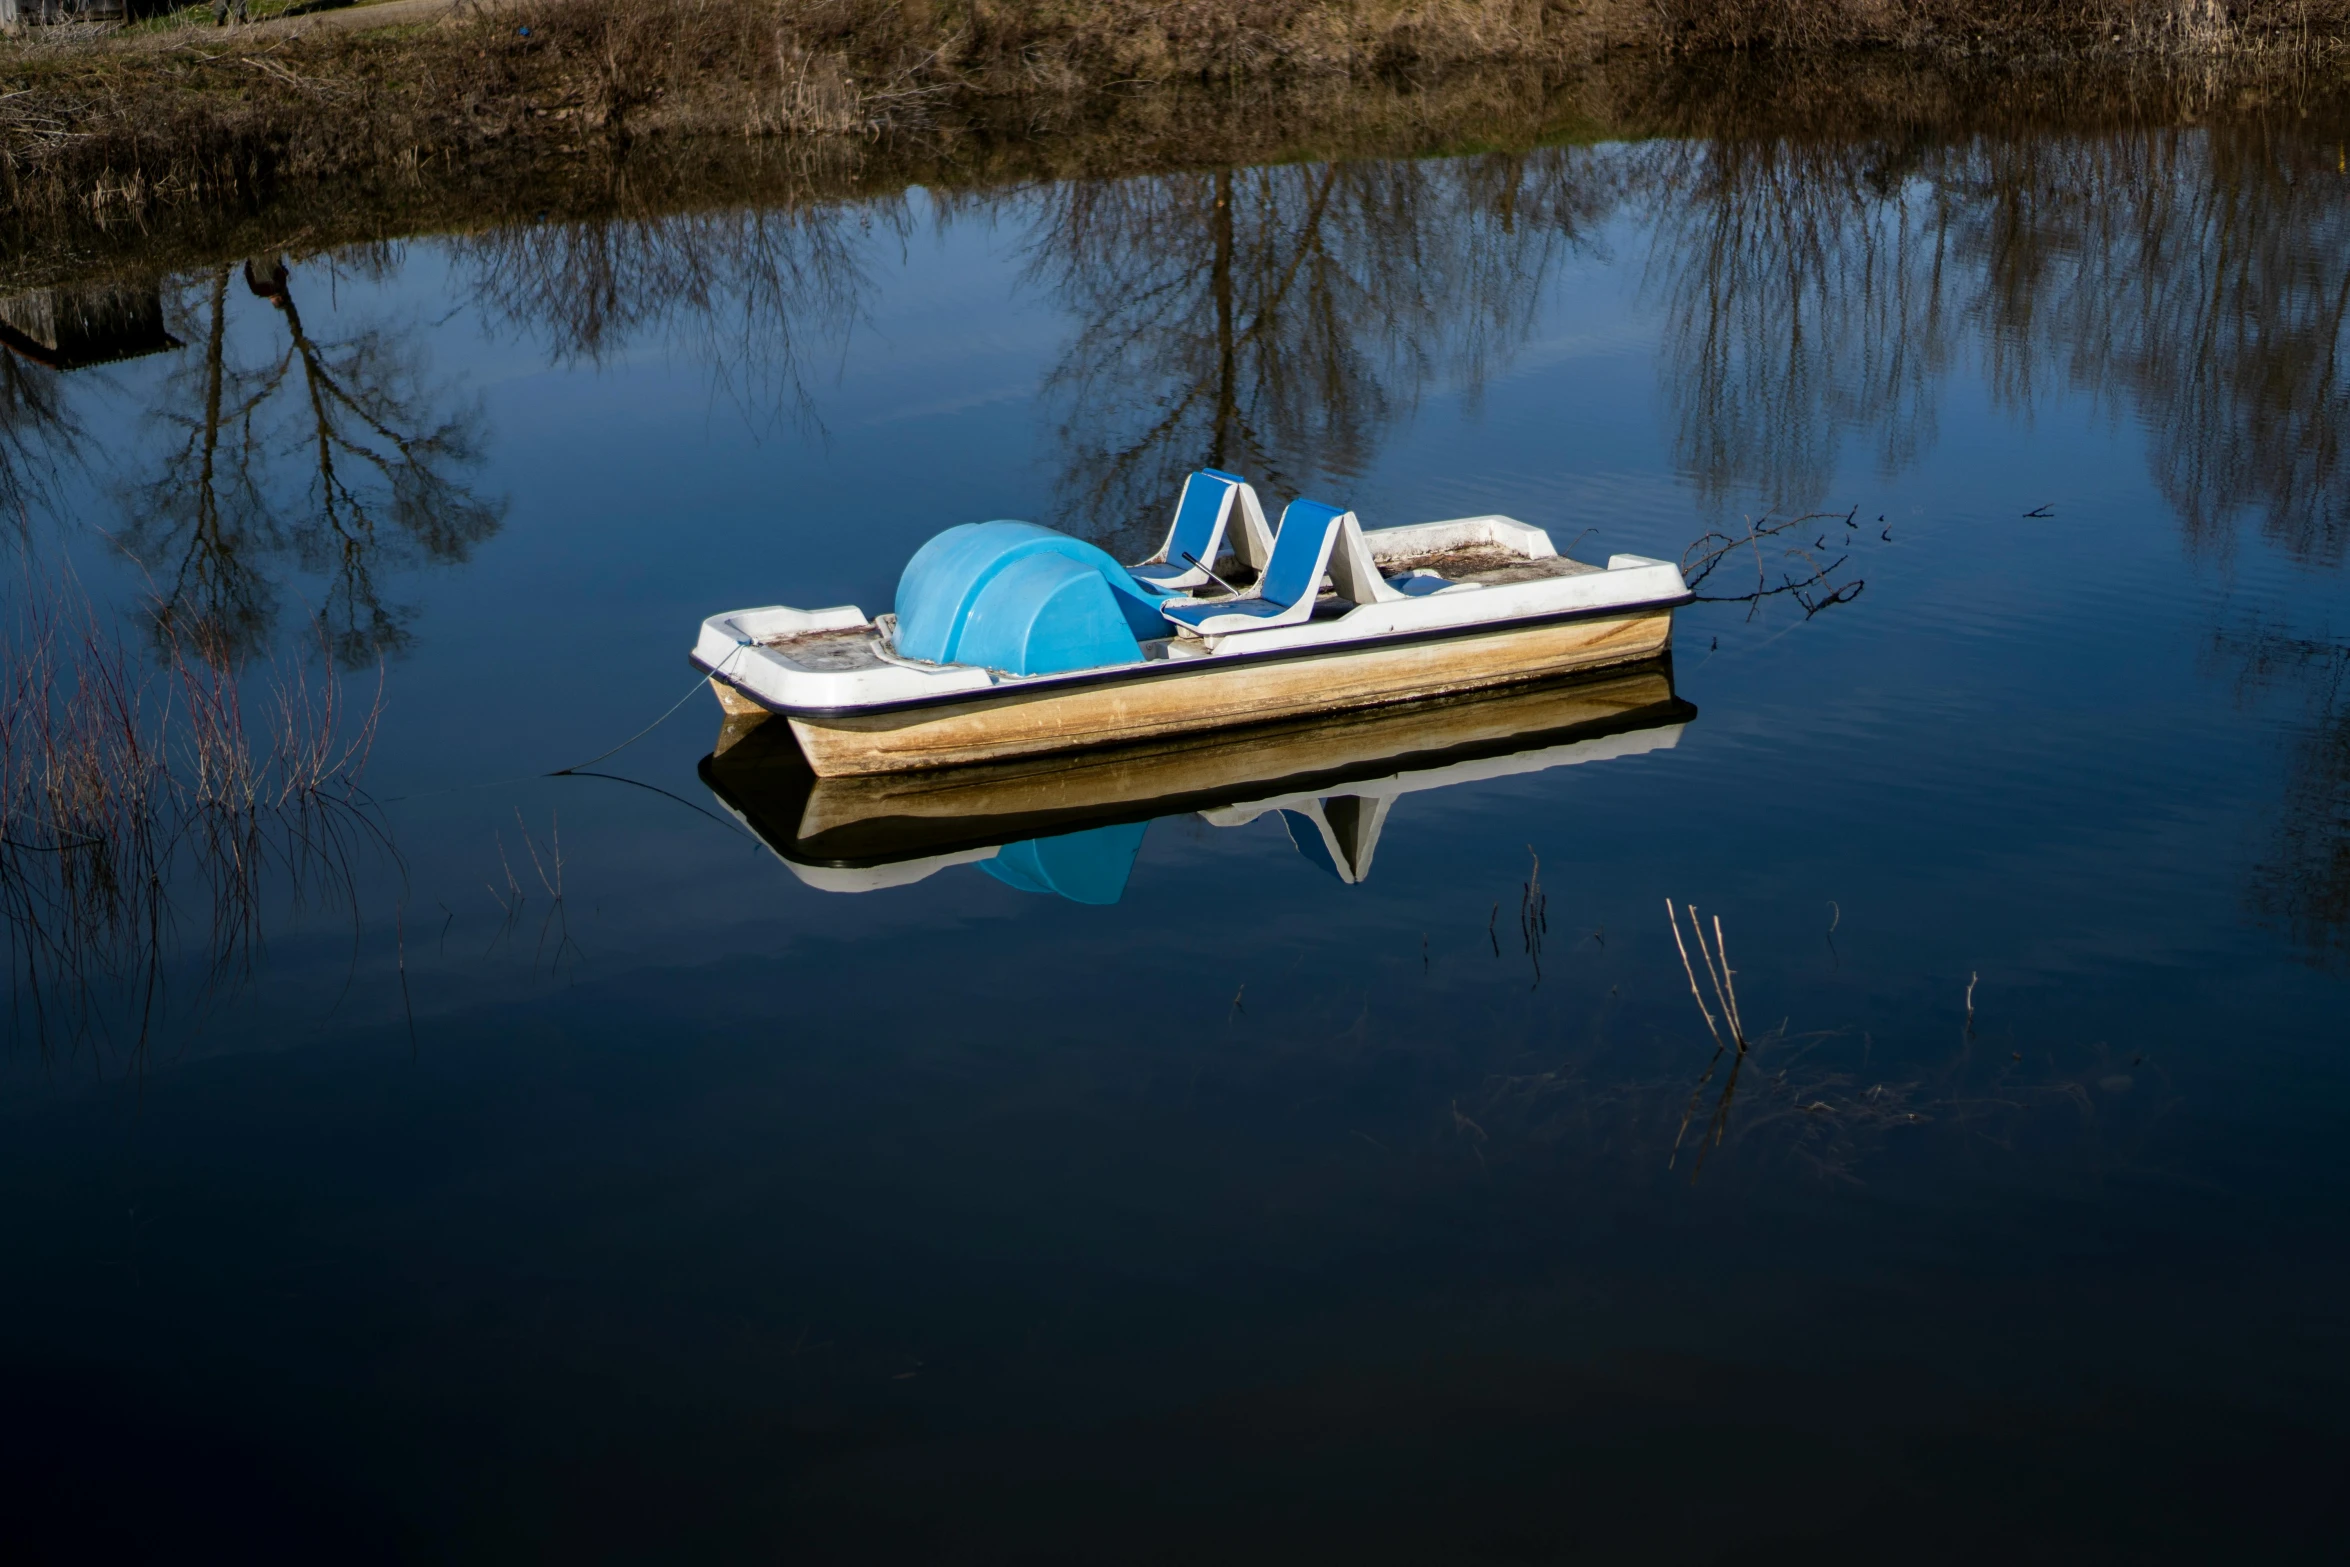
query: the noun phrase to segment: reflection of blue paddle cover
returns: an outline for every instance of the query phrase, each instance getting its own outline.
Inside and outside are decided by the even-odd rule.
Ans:
[[[1108,826],[1056,837],[1007,844],[995,857],[981,863],[983,871],[1008,885],[1024,891],[1050,893],[1081,904],[1106,905],[1118,903],[1148,825],[1147,821]]]

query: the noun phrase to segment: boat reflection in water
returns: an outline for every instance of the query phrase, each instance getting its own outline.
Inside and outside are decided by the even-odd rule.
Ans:
[[[1278,811],[1297,851],[1344,883],[1363,881],[1392,806],[1404,795],[1671,748],[1696,710],[1674,694],[1668,662],[1633,671],[1275,727],[1214,733],[1193,741],[935,771],[818,779],[782,723],[728,728],[700,769],[704,783],[806,883],[826,891],[861,892],[915,883],[951,865],[974,864],[1008,885],[1095,905],[1118,902],[1150,820],[1192,811],[1216,826],[1237,827]]]

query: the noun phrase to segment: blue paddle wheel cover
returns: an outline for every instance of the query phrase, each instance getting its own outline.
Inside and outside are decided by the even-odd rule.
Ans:
[[[1167,593],[1141,586],[1105,551],[1058,531],[1021,521],[999,520],[952,527],[930,539],[908,562],[898,584],[896,649],[901,656],[930,662],[980,665],[1018,675],[1034,675],[1133,662],[1141,657],[1138,640],[1167,633],[1157,606]]]

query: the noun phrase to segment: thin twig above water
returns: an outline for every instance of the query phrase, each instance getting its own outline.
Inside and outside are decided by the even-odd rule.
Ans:
[[[1777,520],[1745,518],[1742,532],[1709,531],[1684,550],[1681,563],[1684,578],[1699,602],[1746,603],[1751,608],[1772,597],[1792,596],[1808,618],[1857,597],[1866,585],[1862,578],[1836,576],[1850,560],[1849,551],[1823,563],[1824,548],[1780,544],[1788,535],[1798,538],[1812,524],[1831,520],[1849,528],[1858,507],[1847,513],[1811,513]],[[1742,592],[1709,594],[1698,590],[1721,567],[1741,553],[1751,555],[1756,573],[1754,588]]]

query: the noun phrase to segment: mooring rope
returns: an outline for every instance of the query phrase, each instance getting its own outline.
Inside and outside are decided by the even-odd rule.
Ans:
[[[556,770],[541,776],[558,777],[579,772],[619,753],[651,733],[682,707],[707,684],[708,677],[698,675],[684,694],[658,717],[635,734],[606,751],[579,763]]]
[[[618,744],[595,756],[565,767],[541,773],[517,775],[469,784],[387,798],[383,803],[391,804],[539,779],[577,775],[640,741],[662,725],[707,684],[709,677],[697,675],[682,695],[650,723]],[[720,670],[732,659],[731,655],[718,666]]]

